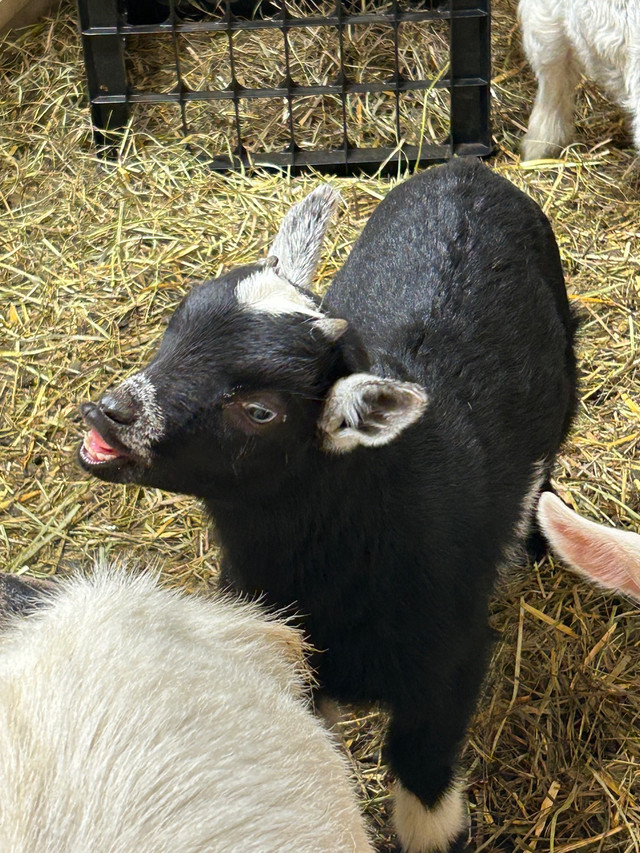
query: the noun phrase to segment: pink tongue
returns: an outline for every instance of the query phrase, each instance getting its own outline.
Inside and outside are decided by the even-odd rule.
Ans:
[[[92,454],[106,454],[114,456],[122,455],[106,442],[95,429],[91,429],[85,437],[84,443],[87,450]]]

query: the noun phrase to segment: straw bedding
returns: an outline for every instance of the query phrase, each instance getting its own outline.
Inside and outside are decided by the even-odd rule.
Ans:
[[[136,118],[114,164],[99,161],[92,147],[79,41],[72,7],[64,4],[56,17],[0,40],[0,552],[3,569],[45,576],[68,571],[88,555],[126,556],[131,562],[158,563],[169,584],[209,589],[217,572],[217,544],[196,501],[151,490],[117,487],[86,479],[75,464],[74,451],[82,431],[76,405],[126,375],[149,357],[171,310],[192,282],[261,255],[289,206],[317,184],[318,176],[214,175],[192,152],[205,151],[214,127],[191,137],[191,150],[168,128],[167,108],[159,104]],[[640,851],[640,615],[630,602],[592,590],[549,559],[537,566],[512,569],[496,593],[492,616],[497,638],[491,674],[464,753],[476,851],[495,851]],[[583,514],[635,530],[640,529],[640,370],[638,312],[640,305],[640,196],[637,170],[624,117],[587,83],[580,92],[577,142],[563,159],[521,167],[516,150],[534,94],[534,82],[522,55],[515,19],[515,0],[494,0],[494,167],[533,196],[552,220],[562,252],[571,297],[585,317],[578,348],[582,371],[582,403],[575,428],[556,468],[557,486]],[[357,762],[358,784],[381,851],[393,849],[388,826],[388,782],[380,760],[378,716],[352,714],[342,728]],[[325,287],[374,207],[397,178],[332,179],[346,200],[322,262],[318,287]],[[377,105],[371,98],[359,108],[363,138],[376,138]],[[369,32],[362,45],[362,63],[375,63],[376,40]],[[434,106],[427,111],[437,137],[442,120]],[[207,60],[200,44],[190,74]]]

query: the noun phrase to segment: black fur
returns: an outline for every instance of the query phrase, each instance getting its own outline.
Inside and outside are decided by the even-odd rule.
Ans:
[[[550,226],[537,205],[508,182],[476,162],[458,161],[429,170],[394,189],[376,210],[324,300],[323,310],[349,321],[350,331],[332,345],[313,333],[309,319],[297,314],[274,318],[247,314],[232,301],[230,284],[245,274],[236,272],[191,294],[176,314],[154,362],[146,369],[168,414],[168,431],[156,448],[152,466],[95,472],[104,479],[132,480],[203,496],[224,549],[224,582],[244,593],[263,596],[274,608],[291,607],[298,611],[315,649],[319,681],[327,694],[346,702],[382,704],[392,712],[386,753],[403,785],[432,807],[451,783],[458,751],[485,673],[489,651],[488,602],[496,570],[509,546],[538,461],[547,475],[570,424],[576,403],[575,324],[569,309],[558,251]],[[423,385],[430,399],[423,417],[388,445],[334,455],[321,450],[315,427],[326,395],[339,377],[366,371]],[[225,420],[225,400],[265,388],[273,390],[288,417],[275,429],[238,437]]]

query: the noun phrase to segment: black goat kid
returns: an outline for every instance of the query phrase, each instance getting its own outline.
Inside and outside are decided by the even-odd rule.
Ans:
[[[82,466],[104,480],[148,485],[204,497],[224,548],[224,580],[243,594],[263,594],[271,606],[296,608],[316,650],[319,682],[328,696],[347,702],[380,703],[391,712],[386,754],[396,777],[395,822],[404,849],[413,853],[460,850],[465,832],[465,804],[454,774],[457,755],[485,673],[490,640],[486,610],[494,576],[507,551],[528,529],[536,499],[570,423],[575,404],[574,322],[570,314],[557,247],[547,220],[533,201],[479,163],[456,161],[428,171],[395,188],[376,210],[321,305],[307,290],[337,198],[329,186],[320,187],[289,212],[266,260],[225,274],[194,289],[176,309],[153,362],[96,403],[82,407],[90,430],[79,453]]]

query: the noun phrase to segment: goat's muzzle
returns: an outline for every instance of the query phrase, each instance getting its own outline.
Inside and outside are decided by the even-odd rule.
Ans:
[[[113,405],[113,398],[106,394],[104,398],[98,403],[88,402],[81,405],[81,412],[85,422],[90,428],[86,434],[78,452],[78,458],[83,468],[93,472],[96,467],[103,467],[115,462],[130,459],[133,455],[129,448],[118,434],[119,429],[135,422],[135,416],[126,408],[118,409]],[[107,405],[102,405],[106,398]]]

